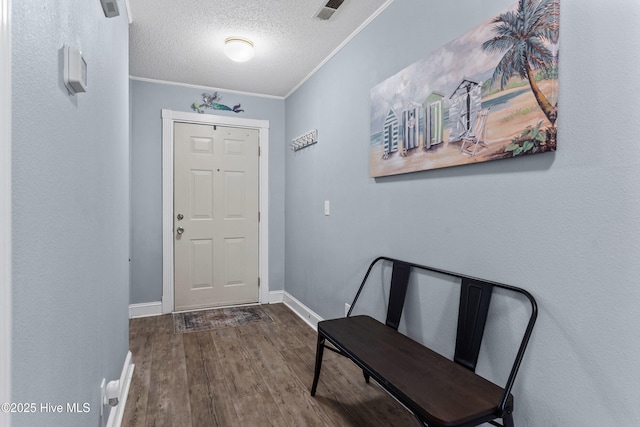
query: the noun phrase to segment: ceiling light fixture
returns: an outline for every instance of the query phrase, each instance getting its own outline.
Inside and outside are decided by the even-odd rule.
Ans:
[[[244,38],[238,37],[228,37],[225,41],[224,51],[227,57],[234,61],[239,62],[244,62],[250,60],[254,55],[254,48],[253,43],[249,40]]]

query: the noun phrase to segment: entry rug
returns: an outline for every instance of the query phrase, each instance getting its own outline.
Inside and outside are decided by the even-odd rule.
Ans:
[[[174,332],[178,334],[218,329],[233,327],[250,323],[265,322],[272,322],[272,319],[264,312],[260,306],[249,306],[245,307],[235,307],[180,313],[173,314],[174,324]]]

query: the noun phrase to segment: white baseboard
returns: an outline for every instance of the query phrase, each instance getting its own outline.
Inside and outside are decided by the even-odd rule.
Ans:
[[[129,305],[129,319],[136,318],[153,316],[162,315],[162,302],[158,301],[159,302],[154,302],[134,304]]]
[[[132,362],[132,353],[128,351],[120,378],[120,392],[118,398],[119,403],[115,407],[111,408],[106,426],[107,427],[121,427],[127,399],[135,365]]]
[[[141,303],[129,305],[129,319],[153,316],[162,315],[162,302],[158,301],[158,302]],[[281,303],[285,301],[285,292],[281,290],[274,291],[269,291],[267,304]],[[289,297],[293,300],[297,301],[294,297]],[[304,307],[301,303],[298,304]]]
[[[268,303],[271,304],[278,303],[282,303],[284,300],[284,291],[280,290],[276,291],[271,291],[269,292]]]
[[[317,331],[317,323],[324,319],[318,315],[294,297],[285,291],[283,293],[284,300],[283,301],[285,305],[286,305],[315,330]]]

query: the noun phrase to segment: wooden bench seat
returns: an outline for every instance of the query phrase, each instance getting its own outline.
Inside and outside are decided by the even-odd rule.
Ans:
[[[393,394],[402,396],[400,400],[411,410],[427,420],[445,426],[459,426],[478,419],[492,419],[505,389],[494,384],[376,320],[368,316],[355,316],[319,322],[318,326],[319,332],[333,345],[344,352],[359,366],[366,371],[379,383],[394,390]],[[507,409],[511,409],[511,403]]]
[[[334,351],[350,359],[363,370],[365,381],[371,377],[410,410],[422,425],[449,427],[475,426],[487,422],[496,425],[513,426],[513,398],[511,390],[537,315],[537,307],[532,296],[519,288],[485,281],[381,256],[372,263],[351,306],[352,311],[373,266],[379,261],[386,260],[394,263],[386,325],[369,316],[358,315],[318,322],[318,341],[315,372],[311,393],[315,395],[320,373],[324,348]],[[460,277],[462,282],[456,342],[456,353],[452,361],[397,331],[411,268],[420,268]],[[526,294],[532,304],[532,313],[507,383],[503,388],[476,374],[475,370],[491,294],[491,289],[495,286]],[[493,421],[502,418],[503,425]]]

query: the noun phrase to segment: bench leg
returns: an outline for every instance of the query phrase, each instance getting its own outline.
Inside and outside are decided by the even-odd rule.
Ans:
[[[366,383],[368,384],[370,382],[370,378],[369,374],[367,374],[363,369],[363,375]]]
[[[514,427],[514,423],[511,410],[510,412],[505,412],[505,414],[503,416],[503,423],[504,427]]]
[[[315,396],[318,382],[321,368],[323,355],[325,338],[318,334],[318,339],[317,343],[316,356],[315,369],[313,382],[311,390],[311,396]]]

